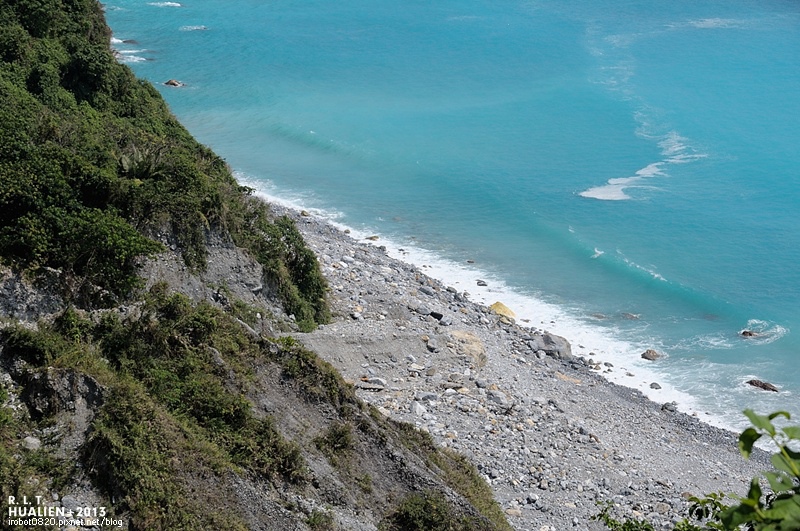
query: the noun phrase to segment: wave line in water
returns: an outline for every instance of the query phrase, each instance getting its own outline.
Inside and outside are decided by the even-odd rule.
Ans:
[[[646,188],[638,183],[644,179],[666,175],[660,168],[664,163],[663,161],[650,164],[636,172],[634,176],[622,178],[615,178],[607,180],[607,184],[591,188],[579,193],[580,196],[602,200],[628,200],[633,198],[624,191],[629,188]]]
[[[579,193],[581,197],[610,201],[627,200],[634,199],[624,191],[631,188],[643,188],[654,189],[654,186],[640,184],[644,179],[667,176],[664,166],[671,164],[684,164],[707,157],[705,153],[699,153],[689,145],[688,140],[675,131],[671,131],[665,135],[662,135],[658,142],[663,160],[649,164],[635,172],[635,176],[609,179],[606,184],[590,188]],[[650,136],[640,128],[639,135],[646,137]]]

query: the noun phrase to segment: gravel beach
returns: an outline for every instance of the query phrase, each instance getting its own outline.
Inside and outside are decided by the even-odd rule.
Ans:
[[[359,396],[388,416],[409,422],[432,434],[436,441],[469,457],[493,489],[512,526],[521,530],[605,529],[590,518],[599,512],[597,502],[612,501],[618,517],[648,518],[657,528],[670,528],[686,511],[688,496],[717,492],[744,494],[751,478],[767,466],[764,453],[745,461],[737,450],[737,434],[711,426],[676,410],[673,403],[655,403],[636,390],[611,383],[599,375],[604,361],[576,355],[566,340],[541,329],[518,325],[500,306],[493,309],[474,303],[456,290],[426,276],[418,267],[390,258],[378,241],[356,241],[343,231],[312,215],[275,206],[276,213],[292,216],[312,249],[316,252],[331,288],[332,322],[309,334],[294,336],[333,365],[358,389]]]

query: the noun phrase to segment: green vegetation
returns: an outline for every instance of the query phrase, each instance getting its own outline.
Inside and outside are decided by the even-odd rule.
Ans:
[[[230,215],[226,221],[236,244],[241,247],[247,248],[265,268],[271,285],[279,294],[287,313],[294,315],[301,330],[307,332],[315,328],[316,324],[327,322],[331,316],[325,298],[327,284],[319,269],[319,265],[312,251],[306,247],[300,234],[291,220],[285,216],[272,221],[263,205],[259,202],[250,200],[236,206],[242,207],[237,216]]]
[[[224,161],[194,140],[169,111],[159,94],[150,84],[136,79],[127,67],[117,63],[109,47],[110,33],[97,0],[10,0],[0,3],[0,254],[0,261],[34,272],[45,266],[60,270],[66,295],[82,305],[109,305],[128,296],[141,284],[136,274],[137,259],[162,251],[164,246],[150,238],[156,234],[177,245],[187,265],[195,269],[205,268],[207,230],[227,231],[237,245],[248,249],[265,267],[265,283],[277,291],[289,313],[294,314],[301,329],[309,330],[329,317],[325,296],[326,285],[316,260],[288,217],[272,220],[264,204],[249,197],[252,190],[238,185]]]
[[[56,490],[69,482],[75,470],[74,463],[57,458],[44,448],[29,450],[20,446],[20,440],[30,433],[37,423],[22,411],[9,408],[9,394],[0,383],[0,469],[2,473],[2,481],[0,481],[0,511],[4,515],[9,515],[8,506],[9,495],[21,499],[24,495],[31,499],[41,493],[41,485],[48,485]],[[29,529],[29,526],[14,526],[4,527],[4,529],[18,530]]]
[[[355,443],[353,432],[349,423],[337,422],[331,425],[322,436],[315,438],[314,442],[317,448],[324,453],[332,464],[336,465],[338,461],[339,456],[346,454],[352,449]]]
[[[766,435],[777,450],[770,458],[774,469],[763,473],[763,478],[753,478],[747,496],[743,497],[713,493],[701,498],[691,498],[693,503],[690,509],[690,517],[675,525],[675,531],[706,531],[717,530],[730,531],[742,529],[750,531],[785,531],[800,530],[800,453],[797,449],[800,438],[800,426],[777,427],[772,421],[779,417],[790,419],[789,413],[781,411],[766,416],[757,414],[751,410],[745,410],[745,414],[753,425],[740,434],[739,447],[743,457],[749,458],[757,441]],[[620,521],[611,516],[612,504],[607,503],[593,519],[602,521],[612,531],[653,531],[654,527],[647,521],[635,519]],[[764,495],[761,484],[766,481],[771,491]],[[727,499],[737,500],[730,504],[726,503]]]
[[[95,334],[104,356],[123,374],[143,383],[150,394],[176,417],[186,420],[209,441],[224,449],[231,462],[267,476],[278,475],[293,483],[304,479],[304,465],[298,448],[280,437],[270,418],[258,419],[253,416],[250,403],[236,390],[230,389],[229,369],[243,366],[260,355],[260,348],[231,317],[206,302],[194,306],[181,294],[167,295],[157,285],[137,319],[124,323],[110,316],[100,323]]]
[[[129,515],[132,527],[136,529],[183,529],[216,528],[224,522],[224,528],[239,529],[246,528],[228,508],[222,508],[219,512],[206,510],[195,500],[189,497],[183,476],[189,466],[201,469],[225,467],[225,463],[215,448],[210,446],[187,426],[183,425],[160,406],[135,382],[121,382],[114,388],[100,414],[93,424],[93,431],[84,448],[83,462],[96,473],[96,480],[117,502],[115,509]]]
[[[421,457],[432,469],[441,471],[440,475],[448,487],[463,495],[496,530],[512,530],[502,510],[495,500],[488,485],[478,473],[473,464],[463,456],[446,448],[438,448],[430,435],[417,429],[411,424],[391,422],[401,435],[401,440],[413,453]]]
[[[167,295],[161,286],[156,286],[136,317],[123,322],[115,313],[108,313],[96,323],[80,318],[74,310],[66,310],[50,327],[42,323],[37,331],[15,326],[0,332],[5,356],[26,361],[30,374],[55,366],[82,371],[105,383],[109,389],[81,455],[84,469],[94,471],[96,481],[117,503],[115,509],[129,515],[135,528],[148,529],[242,528],[229,509],[210,511],[199,502],[190,503],[186,488],[192,473],[202,469],[205,474],[223,475],[228,470],[243,469],[274,483],[304,483],[306,475],[305,464],[298,446],[279,435],[271,418],[256,418],[240,387],[246,379],[249,363],[264,355],[263,346],[250,338],[231,316],[207,304],[192,305],[183,295]],[[16,477],[22,478],[38,465],[52,477],[57,465],[46,455],[16,463],[12,447],[5,447],[0,457]],[[26,494],[21,478],[8,495]],[[7,431],[10,417],[4,410],[0,435]],[[2,438],[11,445],[12,436]]]
[[[451,505],[441,493],[434,491],[426,491],[422,493],[412,493],[403,500],[398,508],[382,522],[381,531],[487,531],[495,528],[482,519],[459,516],[453,511]]]
[[[345,382],[333,366],[321,359],[314,353],[304,348],[292,336],[284,336],[277,340],[279,348],[270,349],[270,357],[283,367],[283,377],[298,384],[298,391],[309,401],[313,403],[328,403],[335,407],[338,412],[346,417],[350,408],[361,408],[360,404],[356,397],[353,386]]]
[[[306,524],[314,531],[327,531],[335,529],[333,517],[327,512],[316,509],[315,508],[306,520]]]

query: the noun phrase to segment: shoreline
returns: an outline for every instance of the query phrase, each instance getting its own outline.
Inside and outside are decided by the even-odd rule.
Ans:
[[[589,519],[598,512],[597,502],[612,501],[622,517],[646,518],[658,526],[668,526],[687,509],[687,497],[722,491],[745,494],[750,479],[768,464],[762,451],[746,462],[738,453],[736,434],[652,400],[638,390],[615,383],[598,374],[576,343],[572,345],[572,357],[541,349],[543,331],[508,321],[430,275],[432,269],[394,258],[383,240],[364,240],[361,233],[347,234],[329,221],[269,197],[274,212],[291,216],[317,256],[331,287],[332,322],[310,333],[294,336],[335,367],[356,387],[358,395],[389,417],[411,423],[432,435],[438,444],[459,452],[475,463],[515,528],[549,530],[568,528],[605,529]]]
[[[614,337],[613,331],[601,326],[595,326],[571,314],[568,310],[530,295],[521,294],[492,273],[481,270],[477,263],[460,264],[412,244],[401,244],[383,237],[380,233],[356,228],[336,221],[336,215],[322,209],[306,207],[299,202],[267,193],[257,189],[255,194],[270,204],[289,211],[295,220],[302,218],[300,212],[306,212],[337,229],[354,242],[385,249],[387,256],[415,267],[422,273],[467,295],[470,301],[488,307],[497,302],[505,303],[516,315],[516,319],[520,326],[541,329],[565,338],[573,345],[573,354],[593,359],[604,368],[596,373],[610,383],[636,390],[655,403],[674,403],[678,410],[716,428],[738,433],[740,428],[704,410],[693,396],[677,389],[665,382],[662,374],[648,366],[655,362],[642,360],[640,355],[652,345],[637,344]],[[258,185],[258,181],[244,181],[248,185]],[[478,285],[477,280],[482,280],[486,285]]]

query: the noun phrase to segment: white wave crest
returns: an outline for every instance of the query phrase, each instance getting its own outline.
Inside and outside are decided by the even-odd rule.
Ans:
[[[661,153],[665,158],[660,161],[651,163],[635,172],[634,176],[610,179],[605,185],[593,187],[579,193],[583,197],[609,201],[628,200],[633,198],[624,191],[630,188],[655,188],[651,185],[643,185],[642,180],[669,175],[664,167],[669,164],[682,164],[706,157],[706,155],[695,151],[689,144],[687,139],[675,131],[659,136],[658,144],[661,149]],[[648,125],[643,121],[639,134],[651,138],[643,129]]]
[[[651,266],[650,268],[640,265],[624,256],[619,250],[618,253],[621,257],[624,262],[629,266],[644,272],[650,275],[654,279],[666,282],[667,280],[666,278],[655,270],[654,266]]]
[[[688,21],[688,25],[696,28],[705,29],[730,28],[738,28],[743,26],[743,21],[735,19],[721,18],[706,18]]]
[[[608,201],[615,201],[628,200],[633,199],[625,193],[625,189],[630,186],[632,182],[635,182],[638,178],[633,177],[629,178],[612,179],[608,181],[608,184],[601,186],[593,187],[579,193],[582,197]]]
[[[204,31],[208,30],[208,27],[204,25],[187,25],[179,28],[180,31]]]
[[[736,346],[730,334],[726,334],[719,332],[695,336],[683,339],[676,344],[674,348],[677,350],[694,351],[699,349],[704,350],[730,349]]]
[[[636,176],[646,178],[657,176],[661,176],[665,175],[661,167],[665,162],[655,162],[657,163],[652,163],[636,172]]]
[[[158,7],[183,7],[181,3],[175,2],[150,2],[147,4],[153,6]]]
[[[789,329],[778,324],[758,319],[749,319],[746,326],[741,332],[742,336],[746,331],[755,335],[747,335],[747,340],[757,344],[769,344],[779,339],[788,333]]]
[[[122,63],[135,63],[147,61],[147,58],[139,56],[132,54],[123,54],[121,53],[117,55],[118,61]]]

